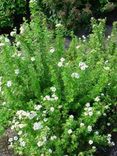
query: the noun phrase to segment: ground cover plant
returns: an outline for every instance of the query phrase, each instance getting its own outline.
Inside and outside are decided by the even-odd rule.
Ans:
[[[106,40],[104,35],[105,27],[105,21],[101,20],[97,21],[92,18],[92,32],[87,39],[84,35],[82,38],[78,38],[71,34],[72,40],[68,49],[65,49],[64,28],[61,24],[57,24],[55,32],[48,30],[46,25],[46,21],[41,15],[40,18],[33,16],[32,20],[30,24],[25,23],[21,26],[19,36],[14,32],[10,33],[17,39],[12,44],[6,36],[1,36],[0,39],[0,133],[2,134],[9,127],[16,135],[9,139],[9,148],[13,148],[15,152],[20,155],[43,156],[47,156],[51,155],[56,156],[90,156],[95,154],[97,148],[101,146],[114,146],[115,144],[111,137],[113,131],[116,131],[117,126],[115,122],[116,116],[115,108],[117,103],[116,99],[117,91],[117,67],[116,63],[117,51],[117,23],[114,23],[112,34]]]

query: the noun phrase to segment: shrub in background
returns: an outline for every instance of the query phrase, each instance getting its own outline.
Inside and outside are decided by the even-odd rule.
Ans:
[[[8,0],[1,0],[0,3],[0,28],[11,27],[13,27],[14,23],[14,16],[16,16],[25,14],[26,9],[25,8],[26,1],[25,0],[21,1],[23,0],[15,0],[17,1],[13,0],[14,1]]]
[[[104,32],[105,21],[96,22],[96,21],[92,19],[92,25],[93,31],[86,40],[85,35],[82,39],[78,39],[72,34],[72,41],[68,49],[64,49],[64,39],[63,35],[64,29],[61,24],[56,24],[56,35],[52,31],[48,31],[45,20],[41,16],[40,20],[37,18],[32,19],[30,25],[26,24],[22,25],[20,35],[14,34],[16,39],[12,46],[7,38],[1,35],[0,42],[0,123],[0,132],[9,127],[16,132],[16,136],[9,138],[9,147],[14,148],[15,152],[21,155],[47,156],[51,155],[56,156],[70,155],[77,156],[91,156],[99,146],[112,146],[115,144],[111,139],[111,134],[116,127],[114,118],[116,119],[115,114],[117,85],[116,74],[117,67],[115,63],[117,52],[117,46],[116,42],[117,38],[117,23],[114,24],[112,35],[105,41]]]
[[[89,24],[89,20],[91,16],[99,16],[100,14],[104,14],[104,12],[107,12],[113,10],[116,6],[117,8],[117,2],[116,2],[112,0],[96,0],[98,1],[90,0],[60,0],[62,1],[56,0],[36,0],[38,1],[38,5],[42,12],[47,16],[48,20],[50,23],[50,25],[56,24],[61,22],[65,27],[71,30],[71,29],[77,31],[83,27],[87,28],[86,25]]]

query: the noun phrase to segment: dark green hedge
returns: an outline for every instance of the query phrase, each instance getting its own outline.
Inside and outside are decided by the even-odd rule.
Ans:
[[[24,0],[0,0],[0,28],[11,27],[14,25],[14,17],[16,16],[25,14],[26,8],[25,9],[26,5],[26,1]]]
[[[56,23],[60,22],[64,24],[66,28],[70,29],[75,30],[79,29],[79,27],[84,25],[84,26],[89,22],[89,18],[92,16],[99,17],[97,16],[101,16],[100,15],[113,10],[113,9],[117,7],[117,2],[114,0],[37,0],[38,2],[39,7],[44,14],[46,15],[48,20],[52,25]]]

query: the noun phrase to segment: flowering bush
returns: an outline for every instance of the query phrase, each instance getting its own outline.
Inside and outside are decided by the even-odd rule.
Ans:
[[[56,35],[52,32],[48,31],[45,20],[34,18],[29,25],[25,23],[21,28],[21,33],[17,35],[13,33],[16,38],[15,42],[11,44],[7,37],[1,36],[0,41],[0,102],[1,100],[0,109],[0,132],[2,133],[5,128],[9,127],[17,134],[13,138],[9,138],[9,147],[15,149],[15,152],[21,155],[44,156],[54,155],[57,156],[65,156],[70,155],[77,156],[91,156],[99,146],[112,146],[115,144],[111,139],[111,134],[115,128],[115,115],[114,111],[116,106],[117,80],[116,81],[117,74],[116,72],[117,68],[115,61],[117,53],[117,23],[114,24],[112,34],[106,40],[104,34],[104,27],[105,23],[103,20],[99,22],[92,20],[92,25],[93,31],[88,38],[83,37],[82,39],[78,39],[72,34],[72,40],[68,49],[65,49],[64,44],[65,43],[63,35],[64,29],[61,24],[56,25]]]

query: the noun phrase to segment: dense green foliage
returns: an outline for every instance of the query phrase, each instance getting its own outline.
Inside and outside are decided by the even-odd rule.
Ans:
[[[76,30],[76,31],[80,28],[81,30],[81,26],[86,28],[86,24],[88,24],[90,20],[89,21],[90,17],[94,16],[98,16],[105,13],[106,12],[108,12],[112,10],[116,7],[117,7],[117,2],[116,2],[113,0],[60,0],[37,0],[38,2],[39,7],[41,10],[46,16],[50,24],[53,25],[61,22],[65,27],[69,29]]]
[[[0,0],[0,28],[9,27],[13,27],[14,17],[14,16],[18,15],[17,16],[21,14],[23,15],[24,14],[26,10],[25,9],[25,5],[26,1],[25,0],[21,1],[23,0]]]
[[[91,156],[99,146],[113,146],[114,142],[111,139],[111,134],[116,127],[115,120],[116,118],[115,113],[117,89],[117,65],[115,64],[117,56],[117,23],[114,24],[112,34],[106,40],[104,34],[105,26],[105,22],[92,20],[92,26],[93,30],[87,39],[83,35],[83,39],[79,39],[72,35],[72,40],[68,50],[64,46],[65,41],[63,35],[64,29],[61,24],[57,24],[55,33],[48,31],[45,20],[37,18],[32,19],[30,25],[26,23],[21,27],[21,33],[17,36],[14,31],[13,33],[16,38],[15,42],[11,45],[7,37],[1,36],[0,41],[0,96],[1,100],[0,107],[0,131],[3,132],[3,130],[9,127],[16,132],[16,136],[9,138],[10,147],[15,149],[15,152],[22,155],[41,156],[62,156],[66,155],[73,156]]]

